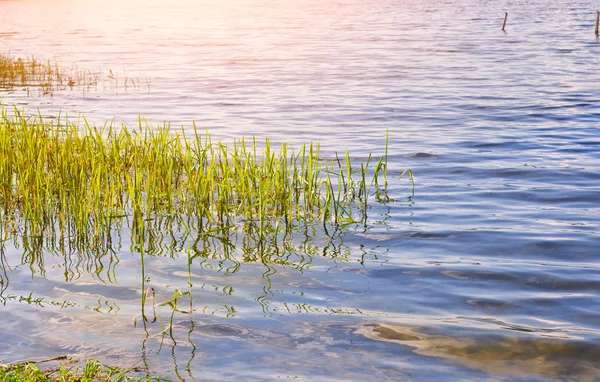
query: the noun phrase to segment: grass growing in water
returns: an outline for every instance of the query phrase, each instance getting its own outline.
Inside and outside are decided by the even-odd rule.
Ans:
[[[43,268],[43,252],[65,254],[65,278],[78,278],[67,263],[72,257],[76,259],[75,269],[81,266],[99,275],[103,266],[100,260],[107,253],[110,257],[109,270],[119,260],[110,245],[116,232],[130,233],[131,251],[140,254],[141,265],[143,325],[157,320],[161,328],[160,335],[173,337],[175,313],[192,314],[191,267],[194,259],[215,259],[220,244],[227,265],[235,269],[242,262],[261,262],[274,274],[274,265],[303,268],[312,255],[309,248],[302,249],[302,258],[286,257],[286,240],[297,231],[314,233],[318,228],[337,230],[353,224],[365,224],[370,201],[387,201],[387,158],[355,164],[348,153],[326,160],[320,154],[318,145],[308,144],[293,152],[284,144],[274,149],[268,139],[263,142],[241,138],[230,145],[213,141],[194,127],[192,134],[172,130],[167,126],[152,130],[141,123],[138,130],[106,125],[101,127],[55,122],[45,123],[39,116],[26,117],[16,109],[11,117],[3,109],[0,122],[0,235],[3,240],[21,238],[24,262]],[[163,235],[172,235],[173,226],[185,237],[177,248],[169,247],[170,251],[187,252],[190,292],[177,288],[169,299],[157,299],[155,290],[145,272],[144,257],[163,252]],[[244,258],[238,261],[231,253],[232,243],[240,243]],[[351,314],[341,308],[315,307],[329,314],[336,313]],[[162,320],[156,309],[171,308],[170,321]],[[0,278],[0,299],[2,288],[8,287],[8,277]],[[29,303],[44,302],[31,296],[19,300]],[[313,308],[302,303],[296,308],[312,312]],[[225,305],[229,315],[236,315],[235,307]],[[269,272],[262,275],[269,284],[265,291],[270,290]],[[258,301],[268,310],[268,302]]]
[[[62,67],[57,64],[50,61],[45,61],[30,57],[26,58],[14,57],[0,53],[0,87],[12,88],[16,86],[40,88],[44,94],[51,94],[55,89],[59,89],[79,87],[90,87],[97,84],[99,75],[88,71],[80,70],[75,67],[71,68]]]
[[[226,230],[239,230],[256,239],[257,246],[280,234],[289,235],[296,229],[319,223],[325,228],[366,221],[369,196],[380,194],[378,179],[381,174],[387,180],[387,161],[380,160],[374,170],[369,170],[370,158],[358,168],[353,168],[347,152],[344,160],[323,160],[319,154],[319,146],[314,144],[305,145],[293,154],[284,143],[275,150],[267,139],[260,154],[256,140],[238,139],[230,146],[220,142],[213,142],[208,134],[201,135],[195,127],[192,137],[171,130],[168,126],[152,130],[141,124],[138,131],[106,125],[98,128],[87,124],[81,128],[71,123],[44,123],[40,117],[25,117],[17,109],[11,118],[3,108],[0,123],[0,209],[4,226],[2,231],[29,237],[71,237],[88,246],[109,240],[111,228],[115,221],[125,217],[130,218],[133,243],[144,243],[145,227],[155,219],[164,219],[205,234],[213,234]]]

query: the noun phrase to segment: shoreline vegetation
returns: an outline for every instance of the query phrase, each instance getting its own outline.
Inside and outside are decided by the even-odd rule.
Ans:
[[[82,366],[69,366],[69,364],[77,361],[64,356],[42,361],[27,361],[11,365],[5,365],[0,362],[0,380],[7,382],[91,382],[95,381],[102,382],[156,381],[167,381],[159,377],[133,377],[134,374],[138,375],[141,371],[136,368],[124,368],[105,365],[96,360],[89,360]],[[62,362],[59,367],[40,368],[37,364],[58,361]]]

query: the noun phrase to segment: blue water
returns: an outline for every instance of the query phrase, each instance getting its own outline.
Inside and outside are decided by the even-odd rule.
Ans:
[[[16,88],[0,90],[1,101],[50,118],[82,115],[95,124],[110,120],[135,125],[140,114],[153,126],[168,121],[191,132],[192,120],[219,140],[253,135],[297,145],[319,141],[327,158],[348,149],[356,162],[384,153],[385,131],[389,131],[390,204],[372,203],[367,227],[357,226],[330,236],[298,237],[284,255],[297,266],[244,262],[241,245],[229,256],[214,242],[188,272],[185,239],[164,238],[164,245],[145,265],[158,300],[168,300],[176,289],[192,291],[193,314],[175,313],[172,333],[162,334],[159,322],[148,322],[145,329],[140,315],[140,256],[131,250],[126,227],[112,260],[104,256],[102,269],[72,261],[86,256],[75,251],[67,258],[46,249],[43,267],[27,265],[27,247],[11,241],[5,243],[0,311],[0,361],[7,362],[67,355],[139,366],[175,380],[265,380],[297,377],[322,380],[553,380],[595,380],[600,378],[600,157],[600,42],[593,32],[597,1],[506,1],[449,0],[444,2],[375,0],[316,1],[234,0],[218,1],[21,1],[0,1],[0,51],[23,56],[34,55],[99,73],[103,80],[92,89],[58,90],[51,96]],[[413,169],[416,185],[414,197],[408,180],[396,178],[406,168]],[[172,312],[163,306],[156,312],[165,325]],[[509,13],[506,32],[500,31],[505,11]],[[44,303],[22,301],[31,293]],[[110,70],[119,75],[119,80],[106,79]]]

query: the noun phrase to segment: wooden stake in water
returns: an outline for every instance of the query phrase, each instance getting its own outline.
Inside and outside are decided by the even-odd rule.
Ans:
[[[600,15],[600,11],[597,11],[595,27],[595,33],[597,37],[599,34],[599,25]]]
[[[508,16],[507,12],[505,12],[505,16],[503,25],[502,30],[503,31],[505,31],[505,28],[507,20],[507,14]]]

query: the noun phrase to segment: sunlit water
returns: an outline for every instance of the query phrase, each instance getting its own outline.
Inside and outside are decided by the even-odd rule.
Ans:
[[[219,243],[202,243],[203,252],[190,250],[193,239],[164,233],[146,259],[146,286],[156,290],[157,320],[148,306],[142,319],[140,255],[130,244],[126,226],[102,259],[75,249],[59,251],[47,248],[41,264],[32,243],[5,241],[0,276],[0,362],[70,355],[141,368],[177,380],[260,380],[297,377],[324,380],[462,380],[467,379],[594,380],[600,376],[600,65],[600,44],[593,32],[596,1],[534,1],[300,0],[138,1],[0,0],[0,50],[19,56],[33,55],[101,73],[106,79],[110,69],[119,76],[90,89],[58,90],[51,96],[21,89],[0,90],[1,102],[49,117],[85,115],[94,124],[110,120],[135,125],[140,114],[152,125],[167,121],[190,132],[192,121],[221,140],[254,135],[296,145],[312,141],[321,142],[325,156],[349,149],[356,161],[384,153],[386,128],[390,138],[390,193],[396,201],[371,206],[368,224],[328,235],[295,236],[292,248],[272,250],[270,264],[247,258],[240,243],[228,253]],[[176,290],[192,292],[179,300],[178,311],[157,304],[171,298]],[[396,178],[407,167],[416,175],[416,190],[411,199],[409,181]],[[505,11],[509,13],[506,33],[500,31]]]

